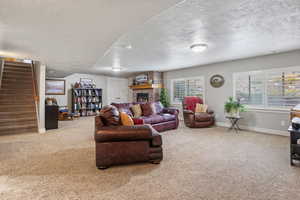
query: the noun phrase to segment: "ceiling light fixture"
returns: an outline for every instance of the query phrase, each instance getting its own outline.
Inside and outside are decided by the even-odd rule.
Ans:
[[[121,70],[121,68],[119,67],[112,67],[112,71],[116,72],[120,72]]]
[[[195,52],[201,52],[205,51],[208,47],[208,45],[206,44],[194,44],[190,46],[190,49]]]

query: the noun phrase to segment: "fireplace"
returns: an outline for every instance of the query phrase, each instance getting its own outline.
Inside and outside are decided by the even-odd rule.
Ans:
[[[139,102],[148,102],[149,100],[149,93],[137,93],[136,96],[136,101]]]

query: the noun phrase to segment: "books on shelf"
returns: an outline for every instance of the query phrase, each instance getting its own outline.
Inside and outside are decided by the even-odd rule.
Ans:
[[[79,115],[81,116],[93,116],[97,115],[102,107],[102,89],[94,88],[74,88],[72,91],[72,103],[73,113],[81,114]]]

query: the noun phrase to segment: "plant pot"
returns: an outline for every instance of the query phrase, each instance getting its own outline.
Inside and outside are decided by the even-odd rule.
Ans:
[[[227,116],[232,117],[239,117],[239,113],[240,115],[239,110],[236,111],[235,109],[234,111],[228,112],[227,111]]]

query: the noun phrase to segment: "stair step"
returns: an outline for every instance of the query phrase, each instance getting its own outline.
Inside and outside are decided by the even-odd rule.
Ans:
[[[3,126],[10,126],[8,125],[12,126],[16,125],[31,124],[35,124],[36,122],[36,118],[32,117],[28,118],[14,118],[4,119],[0,119],[0,127]]]
[[[22,118],[31,117],[35,117],[36,115],[36,114],[33,110],[31,111],[12,111],[0,112],[0,119],[16,118]]]
[[[12,76],[17,77],[15,78],[20,78],[27,77],[25,78],[30,77],[30,78],[32,77],[32,73],[19,71],[6,71],[8,72],[3,72],[3,77]]]
[[[21,93],[11,93],[13,94],[6,93],[2,92],[4,93],[0,93],[0,98],[3,99],[22,99],[33,98],[33,94],[31,93],[25,93],[25,90],[24,93],[22,93],[22,96],[19,96]]]
[[[3,122],[19,121],[27,121],[36,120],[36,117],[32,116],[29,116],[25,117],[20,117],[16,118],[18,117],[13,117],[2,119],[0,119],[0,123]]]
[[[1,94],[14,95],[20,95],[18,96],[21,97],[23,96],[20,96],[22,93],[22,95],[25,94],[32,95],[33,90],[32,88],[24,89],[7,89],[1,88],[0,91],[0,96]]]
[[[32,73],[32,72],[28,70],[24,70],[12,69],[5,69],[4,67],[3,73],[15,74],[24,75],[22,74],[31,75]]]
[[[34,113],[35,109],[35,105],[34,104],[24,105],[17,104],[15,105],[0,105],[0,112],[15,111],[33,111]]]
[[[0,99],[0,105],[19,105],[34,104],[34,100],[32,99],[16,100],[10,100],[4,99]]]
[[[7,126],[1,126],[0,129],[0,135],[9,135],[14,134],[29,133],[33,133],[37,132],[37,125],[35,124],[25,124],[27,125],[23,125]]]
[[[2,84],[24,84],[22,83],[27,84],[33,84],[31,79],[11,79],[13,78],[7,79],[5,76],[2,80]]]
[[[25,83],[30,84],[28,83],[32,84],[32,80],[30,79],[21,79],[11,78],[3,77],[2,82],[2,83],[5,82],[10,84],[11,82],[11,84],[16,83]]]
[[[31,64],[22,62],[5,61],[4,65],[5,63],[5,65],[14,66],[29,67],[31,67]]]
[[[31,67],[24,67],[12,66],[4,65],[4,67],[3,71],[8,71],[6,70],[11,71],[15,71],[30,72],[31,74],[32,70]]]
[[[32,88],[32,84],[26,84],[28,83],[20,84],[8,84],[4,82],[3,84],[2,82],[2,88],[5,89],[28,89]]]
[[[3,79],[9,79],[20,80],[18,79],[27,80],[32,80],[32,77],[30,73],[30,76],[24,76],[18,75],[7,73],[5,74],[3,74]]]

